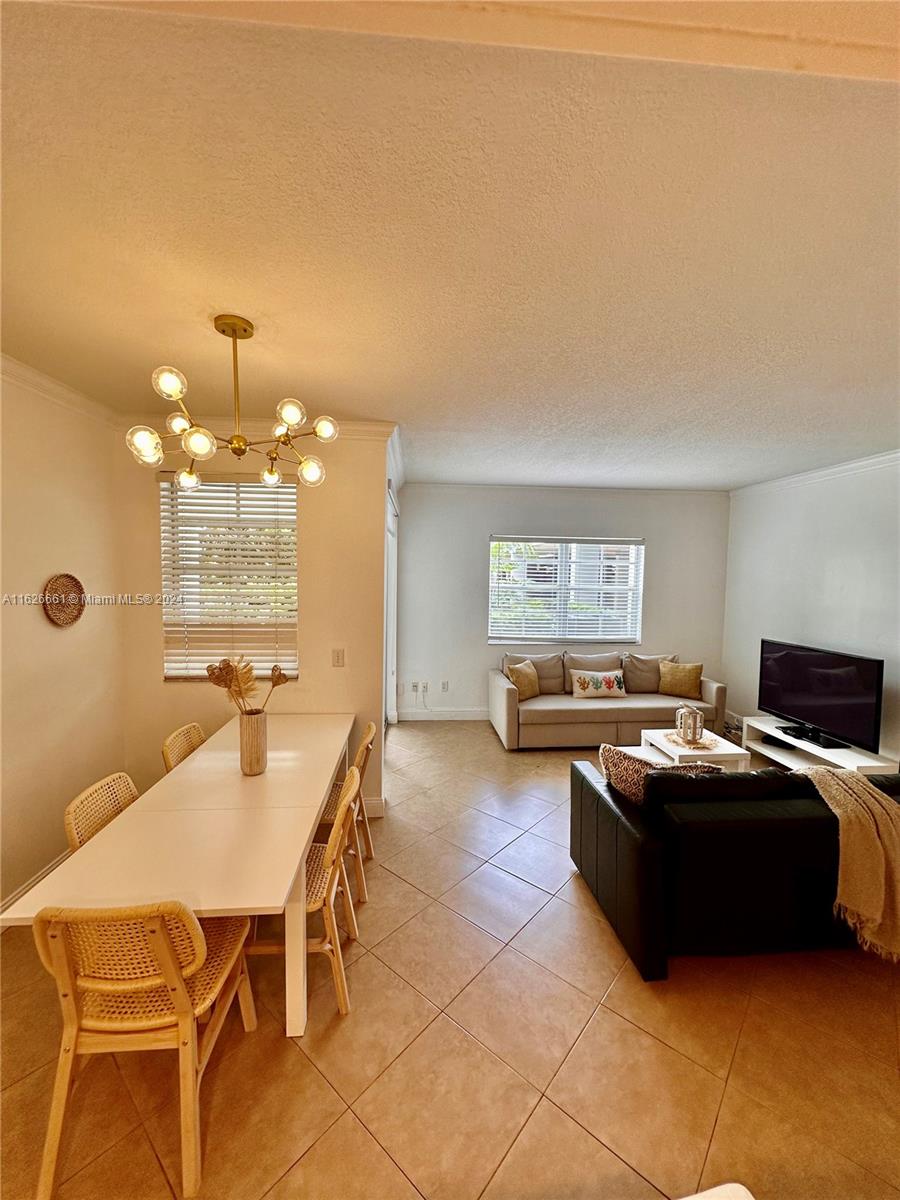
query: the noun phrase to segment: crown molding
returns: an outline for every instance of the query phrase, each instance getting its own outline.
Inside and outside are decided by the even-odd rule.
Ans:
[[[405,484],[405,471],[399,425],[395,427],[387,443],[387,472],[390,486],[395,496]]]
[[[809,485],[828,480],[896,467],[900,467],[900,448],[862,459],[854,460],[793,475],[749,485],[731,490],[730,495],[735,498],[750,494],[779,491]]]
[[[118,428],[118,414],[103,404],[50,377],[20,361],[5,354],[0,356],[0,382],[21,386],[44,400],[102,424],[112,429]]]

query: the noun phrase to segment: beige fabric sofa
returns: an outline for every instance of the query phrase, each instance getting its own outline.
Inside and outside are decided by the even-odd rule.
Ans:
[[[567,692],[551,692],[520,702],[517,690],[500,668],[489,672],[489,717],[506,749],[595,746],[603,743],[621,745],[638,745],[642,729],[673,728],[676,709],[688,702],[703,712],[707,728],[721,734],[724,730],[726,685],[705,677],[701,679],[701,700],[693,701],[654,692],[633,692],[615,699],[580,699]]]

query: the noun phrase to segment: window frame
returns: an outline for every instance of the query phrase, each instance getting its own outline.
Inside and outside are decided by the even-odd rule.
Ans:
[[[157,472],[157,517],[160,542],[161,598],[164,602],[169,591],[179,592],[177,588],[167,588],[166,576],[168,569],[165,563],[166,545],[164,541],[164,531],[167,520],[164,510],[163,485],[175,489],[175,472]],[[287,677],[292,680],[299,679],[299,580],[297,576],[299,564],[298,528],[299,524],[299,486],[290,483],[297,501],[294,511],[294,576],[297,581],[297,601],[291,662],[290,667],[280,663]],[[161,660],[163,683],[194,683],[208,681],[205,672],[169,674],[166,649],[167,633],[166,610],[178,607],[160,603],[160,632],[162,637]],[[248,474],[216,474],[204,473],[202,487],[209,484],[264,487],[256,476]],[[224,652],[227,657],[243,655],[253,663],[258,675],[268,675],[268,667],[261,668],[253,659],[259,655],[237,645]],[[239,625],[222,623],[219,627],[224,631],[238,631]],[[170,540],[170,553],[175,549]],[[172,629],[177,623],[170,623],[168,628]],[[189,494],[196,497],[197,491]],[[223,642],[228,639],[223,633]],[[273,490],[266,488],[266,494]]]
[[[489,534],[488,557],[487,640],[488,645],[515,646],[594,645],[642,645],[644,578],[646,542],[643,537],[592,537],[548,535],[507,535]],[[622,545],[641,548],[638,566],[640,577],[636,634],[632,637],[586,636],[567,635],[539,636],[526,635],[520,638],[492,634],[493,566],[491,552],[494,543],[527,543],[565,547],[581,544],[604,546]],[[568,607],[564,600],[566,587],[556,583],[557,630]],[[603,585],[602,581],[598,581],[597,593],[613,590],[614,585]]]

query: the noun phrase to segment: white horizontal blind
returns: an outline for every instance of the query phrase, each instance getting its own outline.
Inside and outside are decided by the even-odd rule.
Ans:
[[[206,481],[196,491],[184,492],[172,481],[160,481],[164,648],[164,677],[169,678],[206,678],[206,665],[243,654],[260,674],[268,674],[276,662],[289,675],[297,675],[297,484],[283,484],[274,489],[257,482]]]
[[[549,541],[518,537],[490,537],[489,641],[506,643],[572,641],[635,643],[640,641],[644,550],[643,539],[572,539]]]

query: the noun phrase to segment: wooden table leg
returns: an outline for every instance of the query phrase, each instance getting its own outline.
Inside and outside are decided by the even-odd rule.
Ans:
[[[306,934],[306,869],[304,860],[298,871],[285,910],[285,947],[286,1033],[290,1038],[304,1035],[307,1021],[307,957]]]

